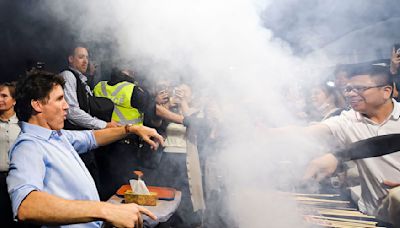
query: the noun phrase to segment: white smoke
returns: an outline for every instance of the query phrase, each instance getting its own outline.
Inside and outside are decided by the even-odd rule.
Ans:
[[[272,227],[301,227],[301,223],[293,202],[283,197],[275,197],[274,189],[290,183],[301,171],[296,170],[308,159],[307,153],[314,143],[299,136],[295,139],[282,139],[278,136],[268,134],[265,128],[255,128],[259,120],[267,120],[269,126],[278,126],[290,123],[298,123],[292,112],[295,100],[287,100],[282,94],[287,88],[313,78],[303,69],[310,64],[294,56],[288,44],[274,36],[272,32],[264,27],[259,13],[271,3],[266,1],[232,0],[205,0],[201,1],[185,0],[153,1],[139,1],[112,0],[107,1],[48,1],[47,5],[60,20],[68,21],[68,28],[77,33],[82,41],[93,42],[104,40],[115,42],[117,59],[133,59],[136,68],[150,77],[160,75],[171,77],[190,74],[196,83],[193,90],[209,90],[212,98],[219,101],[227,137],[225,146],[219,157],[218,167],[225,174],[224,181],[229,191],[227,207],[231,212],[235,222],[240,227],[267,227],[270,222]],[[297,140],[304,146],[299,148],[299,143],[291,143]],[[299,164],[291,163],[297,160]]]

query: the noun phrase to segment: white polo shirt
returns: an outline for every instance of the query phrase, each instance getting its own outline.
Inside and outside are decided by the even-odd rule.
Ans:
[[[384,179],[400,183],[400,152],[394,153],[379,157],[370,158],[355,160],[361,177],[361,198],[358,204],[359,207],[362,212],[372,215],[376,215],[378,207],[383,199],[388,194],[388,190],[383,184]],[[400,104],[393,99],[394,108],[387,120],[380,124],[375,123],[354,110],[344,111],[339,115],[321,122],[329,127],[332,133],[343,146],[346,146],[354,142],[381,135],[400,133]]]

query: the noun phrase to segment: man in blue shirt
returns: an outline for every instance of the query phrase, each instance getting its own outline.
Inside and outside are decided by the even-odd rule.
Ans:
[[[114,205],[109,203],[99,201],[99,197],[92,177],[78,155],[99,146],[121,139],[131,132],[141,137],[154,148],[157,148],[159,143],[163,143],[162,137],[153,129],[143,126],[137,126],[127,125],[123,127],[109,128],[100,130],[76,131],[62,130],[67,113],[68,105],[64,98],[63,86],[65,81],[59,76],[52,74],[39,73],[21,80],[17,86],[16,99],[17,103],[15,107],[17,115],[21,123],[21,132],[10,152],[10,170],[7,179],[8,189],[12,203],[14,217],[19,220],[61,227],[100,227],[103,220],[117,227],[134,227],[141,226],[141,220],[140,213],[144,213],[155,219],[154,215],[146,209],[135,204]]]

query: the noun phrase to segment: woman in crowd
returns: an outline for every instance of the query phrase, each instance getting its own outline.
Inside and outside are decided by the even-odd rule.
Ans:
[[[169,79],[161,78],[153,84],[153,93],[157,107],[157,112],[163,109],[167,109],[177,116],[177,118],[161,118],[162,122],[160,126],[157,130],[164,133],[166,136],[164,148],[161,158],[157,166],[152,169],[141,168],[145,174],[144,178],[147,184],[152,185],[170,187],[175,188],[182,192],[182,201],[175,215],[172,219],[171,223],[173,227],[183,227],[187,228],[194,227],[198,227],[201,223],[200,212],[204,207],[200,162],[198,157],[197,146],[193,139],[193,132],[191,135],[184,125],[184,116],[189,116],[195,112],[191,107],[191,88],[185,84],[180,84]]]
[[[341,96],[338,91],[334,88],[325,83],[318,85],[311,89],[311,101],[313,110],[312,111],[313,116],[315,121],[321,121],[336,115],[339,115],[343,109],[343,105],[341,102]]]
[[[4,83],[0,85],[0,203],[0,220],[2,225],[7,225],[4,227],[14,227],[16,223],[13,223],[11,208],[11,204],[9,196],[7,190],[6,178],[8,173],[9,165],[8,151],[20,132],[20,129],[18,125],[18,120],[14,111],[15,99],[15,83]]]

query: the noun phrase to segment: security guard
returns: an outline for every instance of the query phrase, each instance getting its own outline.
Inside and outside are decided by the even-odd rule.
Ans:
[[[143,125],[143,110],[147,108],[143,106],[147,98],[146,94],[141,87],[135,85],[128,71],[119,70],[115,68],[113,70],[112,77],[110,82],[104,81],[99,82],[94,88],[94,92],[95,96],[100,97],[105,97],[111,99],[115,105],[114,110],[111,119],[123,125],[129,124],[138,125]]]
[[[135,83],[131,72],[117,68],[113,68],[110,81],[102,81],[97,84],[94,89],[94,95],[98,97],[105,97],[111,99],[115,105],[111,119],[122,125],[130,124],[137,125],[143,125],[145,113],[148,119],[155,118],[155,104],[150,98],[149,94]],[[141,160],[141,140],[135,136],[130,136],[108,146],[107,150],[113,153],[103,153],[95,154],[99,168],[100,178],[99,192],[101,200],[107,200],[121,185],[129,183],[129,179],[134,177],[132,171],[138,168]]]

